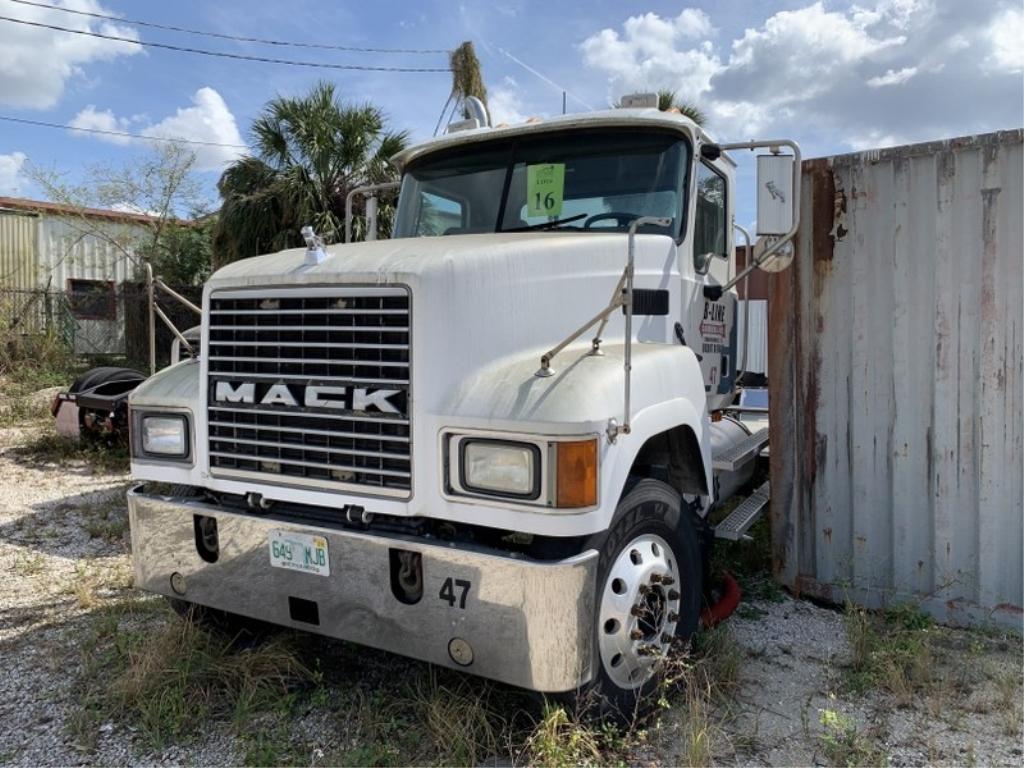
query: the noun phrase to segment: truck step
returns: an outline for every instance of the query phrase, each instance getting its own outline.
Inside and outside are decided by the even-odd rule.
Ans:
[[[758,455],[769,439],[769,429],[765,427],[750,435],[721,453],[712,455],[713,470],[733,471]]]
[[[741,540],[757,520],[767,506],[770,499],[770,490],[769,483],[765,482],[735,508],[726,518],[716,525],[714,531],[715,537],[733,541]]]

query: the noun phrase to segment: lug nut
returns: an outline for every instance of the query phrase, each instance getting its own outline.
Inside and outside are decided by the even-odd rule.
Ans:
[[[671,623],[678,622],[679,618],[679,614],[675,612],[669,612],[667,616],[667,621]]]
[[[668,593],[668,599],[674,601],[680,599],[680,594],[677,590],[671,589]]]
[[[630,611],[631,615],[638,617],[643,614],[643,607],[638,604],[636,604],[631,607]]]
[[[666,576],[662,578],[662,584],[666,586],[670,586],[674,584],[676,580],[670,576]]]
[[[661,574],[655,573],[650,574],[650,583],[654,584],[662,582],[662,578]]]
[[[640,629],[635,629],[630,632],[630,638],[633,640],[639,640],[643,639],[643,633]]]
[[[644,595],[648,594],[651,590],[651,586],[644,584],[639,585],[639,594]]]

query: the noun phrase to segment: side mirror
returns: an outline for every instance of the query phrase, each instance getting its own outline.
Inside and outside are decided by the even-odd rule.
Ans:
[[[769,154],[757,156],[757,223],[756,234],[760,236],[782,236],[789,232],[794,222],[793,166],[794,160],[793,155],[783,155]]]

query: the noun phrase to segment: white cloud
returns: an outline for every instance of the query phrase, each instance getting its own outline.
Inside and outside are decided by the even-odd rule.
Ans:
[[[493,125],[522,123],[529,117],[523,113],[523,102],[522,91],[516,80],[511,77],[505,77],[500,85],[489,89],[488,102],[488,107]]]
[[[1024,12],[1019,9],[1006,9],[993,19],[987,31],[988,37],[992,47],[990,62],[996,69],[1011,73],[1018,73],[1024,71]]]
[[[143,49],[138,45],[6,22],[0,27],[0,103],[25,108],[46,109],[55,105],[62,95],[69,80],[82,72],[85,65],[140,53]],[[97,32],[137,40],[137,34],[132,28],[71,14],[61,14],[59,25],[72,29]],[[4,16],[44,23],[54,23],[54,13],[38,7],[4,4]],[[59,4],[80,10],[108,14],[112,12],[93,0],[65,0]]]
[[[93,131],[127,132],[129,128],[129,121],[124,118],[117,118],[111,110],[97,110],[94,105],[89,105],[82,110],[69,122],[69,126],[76,128]],[[131,143],[132,139],[128,137],[109,134],[95,134],[100,138],[111,143],[123,145]]]
[[[174,138],[228,145],[245,146],[238,129],[234,116],[218,92],[211,87],[202,87],[193,95],[193,106],[178,109],[175,114],[166,118],[158,123],[140,131],[142,135],[168,138]],[[197,167],[204,170],[217,170],[244,154],[244,149],[219,146],[192,146],[197,156]]]
[[[866,81],[868,86],[876,88],[893,85],[898,85],[905,82],[914,76],[917,72],[919,68],[911,66],[912,67],[905,67],[897,71],[890,68],[884,75],[871,77]]]
[[[714,31],[705,12],[694,9],[684,9],[676,18],[666,19],[652,13],[629,18],[623,24],[623,34],[607,28],[586,39],[580,46],[586,66],[608,73],[612,92],[616,97],[629,92],[650,91],[665,88],[675,90],[682,99],[694,100],[710,89],[710,79],[723,68],[709,41],[698,43],[696,48],[685,47]]]
[[[211,87],[202,87],[194,94],[191,106],[179,108],[175,113],[156,123],[134,130],[142,136],[187,140],[197,142],[207,142],[212,145],[235,145],[221,146],[188,145],[196,155],[196,167],[200,170],[221,170],[224,165],[240,157],[246,150],[237,148],[245,144],[238,130],[234,116],[218,92]],[[97,110],[92,104],[75,116],[69,125],[82,128],[127,132],[130,126],[138,117],[130,119],[116,116],[111,110]],[[145,143],[145,139],[97,134],[95,138],[115,144]]]
[[[17,196],[21,194],[23,180],[21,176],[21,170],[27,158],[24,153],[16,151],[10,154],[0,154],[0,195]]]
[[[722,139],[747,138],[760,132],[787,133],[810,144],[860,146],[866,142],[915,141],[1019,125],[1024,103],[1019,74],[1024,68],[1024,12],[1006,8],[1002,0],[977,0],[971,3],[938,3],[933,0],[861,0],[864,5],[841,6],[816,2],[751,19],[748,27],[725,37],[706,16],[661,17],[650,12],[625,19],[619,29],[600,29],[579,45],[584,65],[607,76],[610,103],[626,92],[669,88],[709,114],[709,128]]]

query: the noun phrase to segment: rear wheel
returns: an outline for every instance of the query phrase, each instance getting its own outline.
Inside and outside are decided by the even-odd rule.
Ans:
[[[635,485],[621,500],[616,513],[616,520],[601,546],[598,569],[593,680],[584,692],[582,703],[601,717],[629,723],[652,704],[661,682],[665,656],[676,638],[688,641],[696,630],[700,614],[701,576],[700,550],[689,511],[682,507],[680,495],[665,483],[645,478]]]

